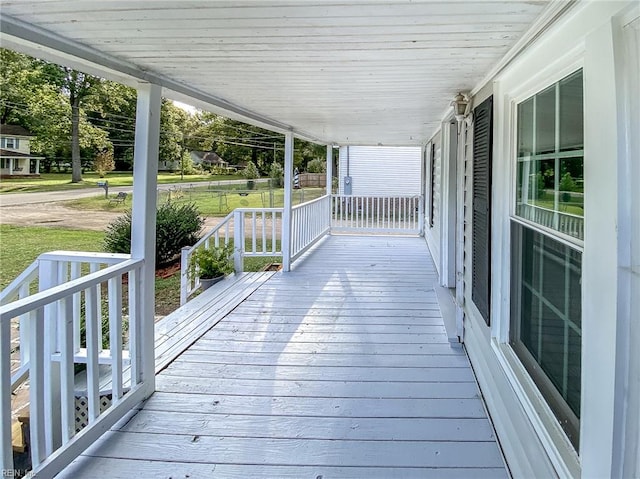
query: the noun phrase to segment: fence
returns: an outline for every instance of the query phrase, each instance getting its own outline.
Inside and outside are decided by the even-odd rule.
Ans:
[[[333,195],[332,200],[331,230],[337,232],[383,233],[398,234],[420,234],[422,228],[423,212],[422,214],[423,203],[420,196],[367,196]]]
[[[13,467],[12,442],[11,397],[17,387],[29,379],[30,435],[30,457],[34,471],[40,466],[56,471],[68,463],[142,399],[146,392],[142,374],[140,295],[140,287],[142,260],[132,260],[126,255],[66,252],[54,252],[42,255],[2,292],[0,311],[0,381],[2,388],[0,411],[1,419],[0,445],[2,452],[2,470],[11,471]],[[83,392],[88,408],[88,425],[78,434],[76,426],[76,399],[75,368],[81,364],[86,368],[87,386]],[[19,368],[11,372],[11,324],[17,320],[20,324],[18,343],[20,354]],[[111,373],[111,390],[100,391],[100,365],[108,365]],[[128,289],[127,305],[128,321],[123,313],[124,302],[123,289],[125,283]],[[101,396],[111,396],[111,407],[101,409]]]

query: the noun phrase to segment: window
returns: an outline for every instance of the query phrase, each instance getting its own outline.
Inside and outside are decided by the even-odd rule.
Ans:
[[[17,149],[18,147],[18,143],[17,139],[7,137],[6,140],[6,146],[4,146],[8,149]]]
[[[511,345],[549,405],[574,447],[578,450],[581,388],[581,278],[583,226],[583,118],[582,71],[578,71],[519,104],[517,110],[517,163],[515,215],[512,219],[511,233],[512,237]]]
[[[518,105],[518,135],[517,194],[516,215],[545,227],[582,240],[584,232],[583,145],[582,71],[578,71],[535,95]]]
[[[3,169],[8,169],[9,167],[9,161],[11,160],[6,159],[2,158],[4,159],[0,159],[0,168]]]

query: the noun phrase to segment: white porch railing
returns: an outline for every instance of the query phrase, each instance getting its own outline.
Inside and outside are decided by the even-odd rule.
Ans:
[[[234,248],[234,266],[236,272],[242,272],[244,268],[244,257],[281,257],[282,208],[267,208],[249,209],[241,208],[235,210],[224,218],[221,223],[208,232],[192,247],[183,248],[181,258],[181,305],[185,304],[188,299],[200,286],[200,279],[197,275],[192,275],[189,266],[192,254],[199,248],[210,248],[232,244]]]
[[[584,239],[584,217],[564,212],[557,211],[529,204],[518,204],[517,213],[524,218],[533,222],[576,238]]]
[[[2,388],[0,411],[1,420],[0,442],[3,472],[13,470],[11,397],[14,390],[29,379],[30,452],[33,471],[52,471],[53,475],[72,460],[143,398],[146,391],[143,387],[139,308],[141,303],[140,288],[142,260],[131,260],[128,255],[66,252],[54,252],[41,255],[27,270],[2,292],[0,311],[0,381]],[[88,405],[88,425],[78,432],[76,425],[76,409],[75,364],[86,364],[87,385],[82,394]],[[17,371],[11,372],[11,323],[20,320],[19,336],[20,366]],[[111,387],[110,391],[99,391],[99,364],[110,365]],[[123,283],[128,286],[128,328],[123,322]],[[101,397],[109,396],[112,404],[107,408],[101,404]],[[40,291],[35,293],[37,279]]]
[[[326,195],[314,200],[296,206],[292,208],[292,229],[291,248],[292,262],[298,258],[322,237],[330,231],[331,227],[331,195]]]
[[[339,232],[382,233],[405,234],[420,234],[422,230],[423,212],[422,213],[423,203],[420,196],[369,196],[333,195],[331,231]]]

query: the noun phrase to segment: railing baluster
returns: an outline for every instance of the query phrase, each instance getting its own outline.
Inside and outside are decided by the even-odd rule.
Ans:
[[[74,352],[79,352],[81,345],[81,293],[77,293],[73,295],[73,320],[74,342]],[[71,280],[80,278],[81,274],[81,263],[75,260],[71,265]]]
[[[1,459],[0,466],[3,471],[13,471],[12,425],[11,416],[11,378],[11,325],[10,320],[3,318],[0,322],[0,385],[2,392],[0,400],[0,413],[1,423],[0,437]]]
[[[122,397],[123,393],[122,382],[122,370],[123,348],[122,332],[123,328],[122,321],[122,278],[118,276],[114,278],[109,279],[108,286],[109,316],[109,334],[110,338],[109,343],[111,354],[112,382],[112,401],[115,402]]]
[[[252,214],[251,218],[252,224],[252,253],[255,254],[257,250],[257,239],[256,226],[257,216],[255,211],[253,211]]]
[[[102,338],[102,311],[101,296],[102,298],[101,289],[101,285],[99,284],[95,287],[96,297],[96,302],[94,306],[95,310],[96,318],[97,337]],[[93,273],[97,272],[100,268],[100,264],[92,263],[90,266],[90,272]],[[98,346],[98,351],[102,352],[102,343],[100,340]]]
[[[102,339],[99,335],[100,330],[97,325],[99,318],[96,313],[97,309],[98,298],[95,286],[85,290],[86,318],[85,316],[86,334],[87,360],[87,394],[88,414],[89,424],[95,423],[100,413],[99,382],[99,366],[98,359],[99,343]]]
[[[46,452],[45,399],[45,358],[44,343],[45,337],[44,318],[45,320],[44,308],[39,308],[31,313],[31,328],[30,345],[31,353],[29,379],[30,395],[30,440],[32,464],[35,469],[46,457]]]
[[[277,216],[277,212],[273,210],[272,215],[272,253],[276,253],[276,230]]]
[[[62,312],[60,326],[60,374],[61,418],[61,428],[62,444],[68,443],[75,434],[75,405],[74,382],[74,327],[73,298],[68,297],[61,301],[60,300]]]
[[[266,224],[266,215],[265,211],[261,211],[262,231],[262,253],[266,253],[267,251],[267,245]]]
[[[136,293],[138,289],[136,285],[139,277],[138,268],[128,272],[128,292],[129,314],[129,325],[128,330],[129,338],[129,353],[131,365],[130,367],[131,373],[131,387],[140,383],[141,378],[140,355],[140,351],[138,346],[139,340],[139,321],[140,309],[139,298]]]

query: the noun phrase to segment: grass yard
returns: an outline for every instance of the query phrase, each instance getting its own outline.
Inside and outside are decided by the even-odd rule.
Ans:
[[[57,173],[41,174],[41,178],[3,179],[0,183],[0,193],[39,192],[79,189],[97,187],[97,183],[107,180],[110,186],[131,186],[133,182],[133,172],[111,172],[101,179],[96,172],[85,172],[83,176],[83,181],[79,183],[71,183],[71,173]],[[158,184],[177,183],[187,183],[236,179],[242,179],[236,175],[212,175],[208,174],[196,175],[185,175],[182,181],[179,173],[158,173]]]
[[[166,192],[162,191],[157,201],[162,202],[169,200],[180,202],[192,202],[196,204],[201,214],[205,216],[225,216],[236,208],[253,208],[282,207],[284,203],[284,188],[270,190],[267,183],[256,184],[256,189],[250,190],[239,189],[237,185],[217,186],[213,188],[196,186],[176,191]],[[75,209],[123,212],[131,206],[132,197],[128,196],[125,202],[116,204],[104,198],[104,194],[98,196],[68,201],[64,204]],[[298,204],[318,198],[324,194],[324,188],[305,188],[303,189],[293,190],[293,205]]]
[[[104,232],[42,227],[27,227],[4,225],[0,225],[0,242],[4,247],[0,249],[0,289],[4,288],[12,281],[42,253],[57,250],[86,251],[103,252],[102,242],[104,237]],[[176,270],[164,277],[156,277],[155,293],[156,301],[156,315],[166,315],[173,311],[180,305],[180,270],[178,265]],[[269,263],[282,261],[279,257],[260,257],[258,258],[245,258],[245,271],[259,271]],[[277,248],[281,248],[278,241]]]
[[[0,242],[3,246],[0,250],[0,288],[4,288],[14,279],[42,253],[57,250],[88,251],[103,251],[102,244],[104,233],[95,231],[40,227],[23,227],[7,225],[0,225]]]

